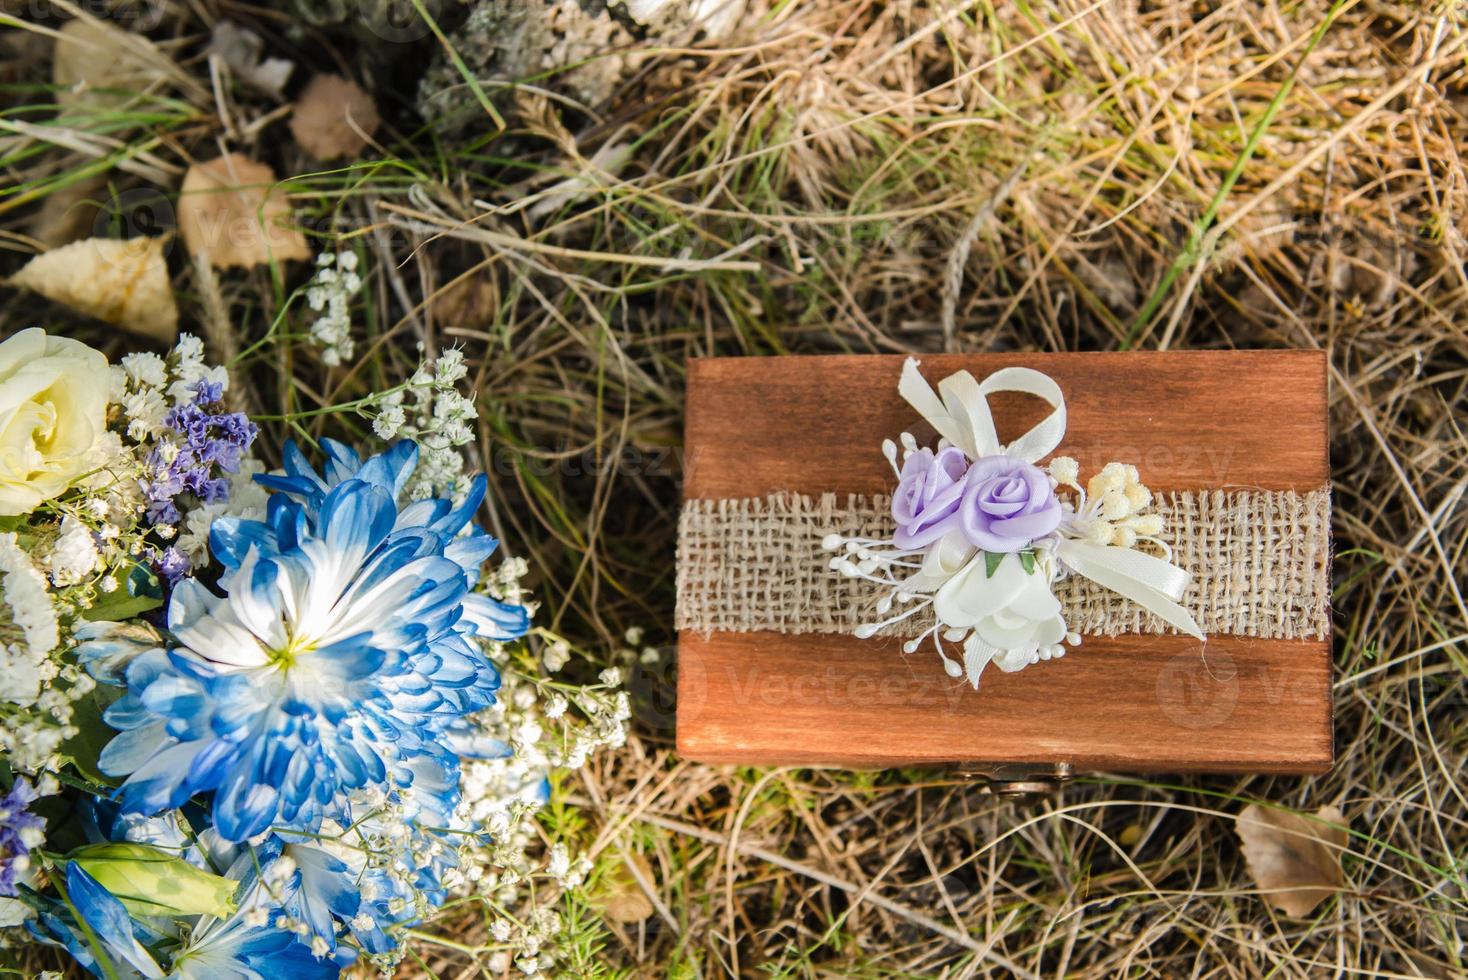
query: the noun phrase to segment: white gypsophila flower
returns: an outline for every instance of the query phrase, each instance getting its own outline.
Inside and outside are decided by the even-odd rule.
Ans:
[[[54,661],[32,659],[23,663],[23,670],[39,667],[40,694],[31,704],[4,705],[0,713],[0,755],[6,759],[12,770],[30,772],[57,771],[66,761],[61,752],[63,744],[78,732],[72,723],[73,701],[96,686],[92,679],[73,666],[58,668]],[[5,668],[0,677],[11,692],[19,689],[18,673]]]
[[[55,610],[51,602],[44,578],[31,561],[29,555],[20,547],[17,534],[11,532],[0,535],[0,572],[3,576],[3,597],[11,612],[12,620],[21,628],[27,647],[43,655],[48,654],[59,644],[59,628]]]
[[[563,884],[571,869],[571,861],[569,853],[564,844],[558,842],[552,845],[549,852],[546,869],[548,874],[558,883]]]
[[[580,711],[583,692],[602,716],[616,715],[618,702],[611,692],[597,688],[589,693],[559,686],[549,689],[533,658],[527,675],[522,655],[505,644],[488,644],[485,648],[502,672],[502,684],[496,703],[473,717],[476,738],[505,747],[503,755],[493,758],[466,758],[460,773],[461,798],[454,815],[455,826],[478,831],[459,851],[459,874],[449,887],[458,894],[480,895],[493,903],[497,913],[489,928],[494,942],[511,947],[515,956],[549,975],[556,975],[554,944],[566,926],[553,909],[538,908],[534,883],[540,877],[552,878],[563,889],[579,888],[593,868],[590,859],[574,854],[565,841],[544,842],[532,816],[550,799],[549,771],[565,757],[564,746],[574,744],[583,759],[602,743],[606,726],[597,717],[585,722],[573,712]],[[506,560],[504,571],[489,584],[493,595],[526,595],[518,579],[528,571],[527,562]],[[564,662],[572,655],[569,644],[554,636],[544,656]],[[509,952],[501,966],[509,966]]]
[[[350,333],[350,319],[334,302],[328,312],[313,322],[309,329],[309,336],[313,343],[322,350],[322,362],[329,366],[337,367],[354,355],[354,342]]]
[[[52,582],[59,586],[73,585],[81,581],[99,566],[100,558],[91,530],[84,524],[68,514],[62,521],[60,532],[47,559]]]
[[[465,469],[465,460],[453,446],[426,441],[419,441],[420,453],[419,462],[408,488],[410,498],[416,500],[426,499],[440,492],[449,494],[457,498],[460,493],[461,478]]]
[[[546,670],[553,673],[557,672],[563,668],[570,658],[570,649],[569,644],[563,641],[556,641],[549,645],[542,655],[542,661]]]
[[[536,909],[532,912],[531,927],[537,937],[543,940],[549,939],[562,931],[563,923],[561,916],[553,907],[543,906]],[[570,878],[575,871],[570,871],[566,877]]]
[[[58,769],[63,762],[59,755],[62,744],[77,733],[75,727],[50,724],[43,716],[33,716],[22,720],[10,719],[0,730],[0,753],[4,754],[13,769],[28,772]]]
[[[7,620],[14,625],[16,634],[8,643],[0,641],[0,699],[28,706],[39,696],[42,684],[55,676],[57,667],[49,658],[49,653],[59,644],[59,623],[44,578],[19,545],[17,536],[14,532],[0,535],[0,594],[7,609],[0,611],[0,624]]]
[[[529,572],[528,561],[522,556],[507,556],[503,560],[496,574],[490,577],[487,583],[488,589],[493,596],[503,601],[526,605],[533,610],[539,606],[530,596],[529,591],[521,587],[520,582]]]
[[[407,420],[402,405],[389,404],[382,408],[373,422],[374,432],[385,441],[393,440]]]
[[[513,728],[509,736],[511,743],[522,750],[526,750],[540,741],[544,731],[538,721],[532,716],[527,716],[520,719],[519,724]]]
[[[318,259],[318,269],[306,289],[306,302],[311,309],[321,314],[309,327],[309,335],[312,342],[322,350],[322,361],[329,366],[338,366],[354,355],[354,341],[351,335],[350,301],[361,290],[362,280],[356,273],[357,257],[353,252],[323,253]]]
[[[474,422],[479,416],[473,399],[457,391],[455,385],[467,376],[468,370],[462,350],[452,348],[441,353],[437,359],[422,361],[404,386],[380,396],[366,412],[373,418],[374,431],[383,439],[410,438],[420,446],[419,464],[407,489],[412,500],[442,494],[458,500],[467,488],[465,479],[466,461],[460,449],[474,440]]]
[[[462,350],[458,348],[451,348],[440,355],[435,364],[435,379],[439,385],[452,386],[467,376],[468,370]]]

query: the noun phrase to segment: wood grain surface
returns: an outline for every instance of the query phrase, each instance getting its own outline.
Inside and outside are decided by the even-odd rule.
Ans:
[[[963,762],[1070,763],[1082,770],[1320,772],[1332,762],[1330,640],[1289,641],[1213,636],[1205,643],[1178,636],[1089,637],[1065,658],[1009,675],[990,669],[979,691],[947,677],[931,648],[905,657],[896,641],[860,640],[845,635],[680,634],[677,739],[684,756],[710,762],[868,767]],[[1153,490],[1221,488],[1313,489],[1328,483],[1325,357],[1314,351],[931,355],[920,360],[931,384],[962,368],[981,378],[1006,365],[1033,367],[1055,378],[1067,398],[1068,428],[1059,452],[1081,460],[1083,477],[1111,459],[1135,463]],[[901,355],[701,359],[690,362],[685,447],[685,497],[748,497],[780,491],[889,493],[895,481],[878,445],[907,429],[927,444],[937,439],[897,393]],[[1048,411],[1036,398],[1002,395],[990,398],[1001,440],[1013,439]]]

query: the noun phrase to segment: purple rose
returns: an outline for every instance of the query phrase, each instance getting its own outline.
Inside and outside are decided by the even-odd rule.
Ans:
[[[946,447],[936,454],[925,448],[909,455],[902,466],[898,486],[892,499],[892,513],[898,525],[893,541],[899,548],[914,549],[926,547],[957,526],[958,513],[969,463],[963,452],[955,447]]]
[[[993,455],[979,459],[968,472],[959,509],[959,522],[966,538],[976,547],[988,552],[1009,553],[1021,550],[1033,541],[1053,531],[1061,520],[1061,508],[1047,475],[1036,466],[1006,455]]]

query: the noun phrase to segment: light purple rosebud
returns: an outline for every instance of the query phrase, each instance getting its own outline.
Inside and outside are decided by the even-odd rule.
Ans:
[[[976,547],[991,553],[1010,553],[1022,550],[1033,541],[1055,530],[1061,519],[1061,508],[1047,475],[1037,467],[1014,457],[1000,454],[979,459],[968,472],[959,511],[959,523],[967,540]]]
[[[892,513],[898,525],[893,541],[899,548],[914,549],[926,547],[957,527],[958,513],[969,463],[962,451],[954,447],[946,447],[936,454],[925,448],[909,455],[903,464],[898,485],[892,500]]]

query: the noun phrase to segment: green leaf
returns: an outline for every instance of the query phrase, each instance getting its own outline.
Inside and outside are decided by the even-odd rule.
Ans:
[[[1033,550],[1024,550],[1017,553],[1025,574],[1033,574],[1035,570],[1035,555]]]
[[[163,586],[158,577],[148,565],[141,563],[135,563],[127,577],[127,590],[130,595],[139,596],[145,596],[161,600],[164,596]]]
[[[123,622],[135,618],[142,613],[163,605],[161,599],[148,596],[133,596],[119,590],[115,592],[104,595],[101,600],[82,612],[82,618],[91,621]]]
[[[62,750],[85,777],[97,783],[111,786],[117,783],[100,772],[98,762],[103,749],[119,733],[102,718],[106,708],[124,693],[118,688],[99,684],[86,696],[73,703],[72,723],[77,729],[77,734],[63,744]]]
[[[986,566],[986,577],[991,579],[1006,556],[1002,553],[985,552],[984,555]]]
[[[95,622],[123,622],[135,618],[142,613],[161,606],[163,601],[163,589],[155,574],[145,565],[140,563],[132,566],[125,579],[126,588],[102,595],[95,604],[81,614],[84,619]]]
[[[223,918],[234,912],[234,896],[238,882],[203,871],[179,857],[154,846],[134,843],[103,843],[80,848],[69,855],[67,863],[74,861],[111,893],[135,916],[210,915]]]

